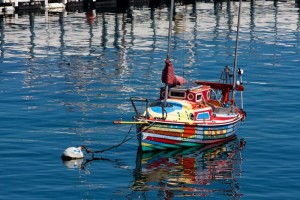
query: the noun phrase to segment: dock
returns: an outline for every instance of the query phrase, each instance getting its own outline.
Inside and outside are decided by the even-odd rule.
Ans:
[[[77,7],[82,8],[87,8],[94,9],[98,7],[99,8],[111,10],[109,9],[116,9],[119,7],[123,7],[129,5],[129,0],[0,0],[0,13],[7,13],[12,14],[10,13],[16,12],[20,10],[40,10],[38,9],[45,10],[63,10],[67,8]],[[143,2],[147,2],[146,0]]]
[[[44,10],[53,11],[71,11],[75,8],[79,9],[90,10],[114,11],[118,11],[123,10],[132,6],[135,7],[159,7],[163,5],[168,5],[170,2],[170,0],[0,0],[0,15],[11,14],[20,11]],[[222,3],[237,0],[175,0],[175,4],[181,4],[179,5],[188,4],[192,4],[197,2],[214,3]],[[278,2],[283,2],[286,0],[269,0],[274,2],[274,6]],[[242,0],[254,3],[257,0]],[[300,5],[300,0],[295,0],[296,5]]]

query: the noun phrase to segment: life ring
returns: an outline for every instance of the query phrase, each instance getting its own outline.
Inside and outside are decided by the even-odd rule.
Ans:
[[[193,93],[189,93],[187,97],[189,101],[190,99],[190,101],[194,100],[194,94]]]

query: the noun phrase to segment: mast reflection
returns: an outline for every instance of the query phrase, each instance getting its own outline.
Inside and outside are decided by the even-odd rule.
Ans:
[[[149,192],[153,193],[157,191],[157,196],[169,199],[173,197],[204,196],[209,196],[213,193],[217,193],[225,196],[238,197],[242,195],[239,190],[239,184],[238,179],[240,176],[242,171],[241,167],[242,161],[242,156],[241,152],[244,148],[245,142],[234,137],[233,139],[225,143],[213,146],[206,146],[200,149],[193,148],[189,149],[158,152],[143,153],[139,151],[137,157],[136,169],[134,175],[135,179],[132,187],[135,195],[147,197]]]

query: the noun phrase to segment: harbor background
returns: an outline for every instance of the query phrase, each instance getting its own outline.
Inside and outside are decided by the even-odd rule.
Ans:
[[[111,121],[121,119],[130,120],[134,113],[129,100],[130,96],[145,97],[152,101],[158,96],[161,74],[166,55],[168,20],[168,9],[166,5],[130,7],[120,11],[75,10],[58,12],[30,11],[15,15],[0,15],[0,91],[1,95],[0,104],[1,159],[0,166],[0,199],[181,199],[196,199],[202,196],[213,199],[297,199],[300,194],[299,154],[300,130],[299,126],[300,6],[296,1],[257,1],[243,3],[238,66],[244,69],[244,105],[248,117],[238,130],[237,137],[246,141],[245,149],[230,150],[231,143],[204,151],[194,149],[187,152],[165,152],[161,155],[146,155],[142,159],[138,149],[138,144],[135,138],[117,148],[99,155],[93,161],[90,155],[78,162],[64,163],[59,157],[67,147],[85,145],[95,150],[108,148],[122,141],[132,127],[113,125]],[[177,75],[183,75],[189,82],[196,79],[217,80],[224,66],[233,64],[238,2],[209,3],[195,2],[191,4],[177,4],[174,19],[172,56]]]

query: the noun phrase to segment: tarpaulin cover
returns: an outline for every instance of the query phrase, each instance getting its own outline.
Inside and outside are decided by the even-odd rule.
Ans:
[[[183,77],[177,76],[176,76],[174,72],[174,68],[170,60],[168,59],[166,59],[165,63],[166,63],[165,67],[162,72],[162,83],[165,83],[169,85],[181,85],[185,83],[185,79]]]

